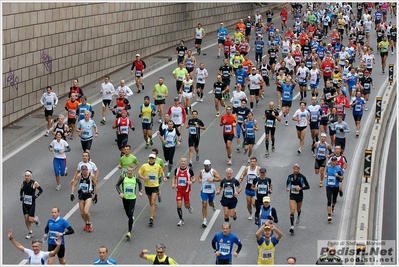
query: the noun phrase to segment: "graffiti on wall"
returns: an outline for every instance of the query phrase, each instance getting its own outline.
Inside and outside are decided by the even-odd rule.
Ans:
[[[41,56],[41,61],[44,66],[45,66],[46,71],[48,71],[51,75],[52,71],[52,57],[49,55],[44,51],[42,51]]]
[[[10,66],[9,72],[8,72],[6,81],[8,85],[12,87],[16,90],[18,91],[18,89],[19,77],[15,75],[14,76],[14,71],[13,71]]]

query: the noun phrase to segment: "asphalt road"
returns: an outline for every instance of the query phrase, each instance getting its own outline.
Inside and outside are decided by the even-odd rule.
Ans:
[[[120,155],[114,140],[116,132],[111,129],[112,113],[107,112],[108,124],[104,126],[100,124],[101,107],[98,103],[95,107],[95,120],[99,127],[100,136],[92,142],[92,159],[98,166],[100,173],[99,203],[91,208],[91,213],[94,231],[90,233],[83,231],[84,224],[76,208],[77,202],[69,201],[71,175],[62,179],[62,191],[55,191],[55,182],[52,165],[52,155],[47,148],[52,139],[43,137],[3,163],[3,233],[13,227],[15,238],[28,248],[31,242],[24,238],[27,233],[24,223],[18,193],[25,169],[31,169],[34,173],[33,179],[40,183],[44,192],[37,202],[36,214],[41,218],[42,224],[38,230],[33,226],[36,237],[42,236],[47,219],[51,217],[51,207],[58,206],[61,210],[61,216],[67,216],[76,234],[66,237],[66,260],[68,264],[91,264],[98,255],[97,250],[101,245],[107,246],[111,257],[121,264],[144,264],[149,263],[137,256],[144,247],[154,252],[156,243],[165,243],[167,254],[182,264],[212,264],[216,261],[210,243],[214,234],[222,229],[223,217],[220,202],[220,197],[216,197],[217,213],[208,210],[208,221],[215,215],[215,223],[206,229],[201,228],[202,218],[199,194],[200,186],[197,182],[192,189],[192,198],[193,214],[189,214],[187,210],[183,210],[185,225],[181,227],[176,226],[178,220],[175,201],[175,194],[170,181],[162,185],[163,202],[159,203],[153,227],[148,226],[149,209],[146,197],[138,198],[135,211],[135,221],[131,241],[126,241],[127,220],[119,197],[115,189],[118,172],[114,171]],[[352,203],[346,203],[347,189],[343,198],[339,197],[332,223],[327,223],[325,188],[318,188],[319,176],[314,174],[314,161],[310,152],[311,138],[308,130],[302,155],[297,154],[298,143],[294,121],[286,127],[283,123],[278,124],[276,134],[276,152],[272,153],[267,161],[264,155],[263,127],[256,134],[257,145],[254,153],[260,166],[268,168],[267,176],[272,179],[274,188],[271,205],[275,207],[279,216],[278,228],[282,230],[284,235],[276,249],[275,264],[283,264],[288,256],[296,256],[298,264],[313,264],[317,258],[317,240],[337,239],[339,232],[343,209]],[[200,162],[194,162],[193,169],[197,177],[205,159],[210,159],[213,167],[222,175],[227,167],[221,128],[215,115],[212,95],[208,93],[216,80],[217,70],[222,63],[221,59],[216,58],[216,45],[203,50],[207,55],[197,56],[197,62],[204,62],[210,76],[207,80],[204,103],[194,103],[193,109],[199,110],[199,117],[207,125],[207,130],[202,132],[200,148]],[[139,105],[143,102],[144,95],[150,95],[151,88],[158,82],[158,77],[163,76],[170,92],[165,109],[173,103],[173,98],[176,94],[175,83],[171,74],[177,65],[173,62],[156,73],[145,75],[146,90],[139,94],[129,98],[132,106],[131,117],[136,127],[136,131],[130,133],[129,140],[133,153],[139,160],[140,164],[146,161],[150,151],[145,149],[138,114]],[[286,176],[290,174],[294,163],[299,163],[303,174],[308,178],[311,188],[305,192],[300,225],[296,227],[295,236],[289,233],[289,218],[288,195],[285,191]],[[237,211],[238,217],[237,221],[232,221],[232,231],[240,237],[244,247],[238,257],[233,260],[234,264],[256,264],[257,260],[256,226],[248,218],[244,194],[240,194]],[[347,147],[345,154],[351,166],[358,164],[350,161],[356,153],[363,153],[363,148],[356,145],[363,136],[356,140],[353,119],[348,109],[347,121],[351,129],[351,133],[347,135]],[[18,264],[27,257],[17,249],[3,236],[3,264]],[[81,152],[80,141],[68,141],[73,151],[67,154],[69,170],[71,174],[81,160]],[[265,98],[254,112],[259,125],[263,125],[262,114],[270,101],[276,101],[275,86],[266,89]],[[372,75],[377,89],[372,91],[371,100],[375,98],[387,75],[381,75],[380,67],[380,58],[377,54],[375,71]],[[236,152],[234,144],[233,165],[234,175],[238,176],[238,172],[246,165],[246,156]],[[183,133],[183,144],[176,150],[175,163],[183,156],[188,156],[187,129]],[[299,99],[295,98],[290,116],[299,108]],[[161,150],[161,144],[157,136],[153,146]],[[363,118],[364,123],[368,116],[374,116],[368,110]],[[394,57],[390,55],[387,63],[394,63]],[[358,179],[358,177],[346,177],[345,185],[351,179]],[[254,59],[254,52],[250,51],[250,59]],[[154,128],[158,129],[158,122],[154,122]],[[370,44],[375,47],[375,38]],[[310,95],[306,100],[310,103]],[[130,76],[127,69],[126,77]],[[275,23],[279,27],[279,21]]]

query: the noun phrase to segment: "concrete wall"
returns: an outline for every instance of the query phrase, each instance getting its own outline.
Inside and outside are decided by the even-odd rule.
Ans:
[[[215,31],[222,21],[227,25],[231,25],[247,15],[253,15],[255,7],[250,3],[131,3],[2,3],[3,41],[3,100],[3,127],[40,107],[39,100],[47,85],[51,85],[58,96],[68,92],[74,78],[78,78],[81,86],[98,79],[132,62],[136,53],[144,57],[178,44],[179,39],[193,38],[196,25],[201,22],[207,32]]]

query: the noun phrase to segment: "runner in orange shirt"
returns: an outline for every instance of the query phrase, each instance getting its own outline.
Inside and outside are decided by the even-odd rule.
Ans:
[[[68,113],[68,126],[70,130],[71,135],[70,139],[72,140],[76,139],[74,136],[75,131],[75,127],[77,115],[78,107],[79,102],[76,99],[76,94],[71,94],[70,98],[66,103],[65,105],[65,109]]]
[[[243,23],[243,19],[240,19],[238,23],[236,25],[236,29],[239,28],[241,33],[242,33],[244,36],[246,27],[245,24]]]

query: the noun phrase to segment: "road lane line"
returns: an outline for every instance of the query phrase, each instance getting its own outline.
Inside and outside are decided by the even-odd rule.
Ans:
[[[20,265],[26,265],[26,264],[28,261],[28,259],[26,259],[22,260],[19,264]]]
[[[238,172],[236,176],[235,176],[237,180],[238,180],[241,175],[246,167],[247,166],[241,166],[241,167]]]
[[[263,133],[261,137],[255,145],[253,149],[254,150],[258,149],[258,148],[265,138],[265,135],[267,134]]]
[[[219,209],[217,209],[214,213],[208,225],[204,231],[200,239],[200,241],[205,241],[207,236],[209,233],[219,214],[221,210]]]

